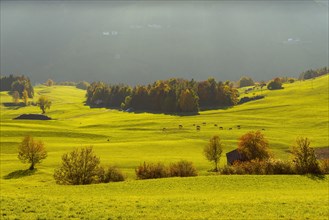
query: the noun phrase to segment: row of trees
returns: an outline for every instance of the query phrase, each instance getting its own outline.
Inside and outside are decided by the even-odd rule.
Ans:
[[[90,85],[91,84],[85,81],[81,81],[77,83],[75,82],[63,81],[65,82],[56,82],[51,79],[49,79],[43,84],[50,87],[51,86],[56,85],[71,86],[75,86],[75,87],[83,90],[87,90],[87,89]]]
[[[25,96],[29,98],[33,98],[34,94],[34,90],[29,78],[23,75],[21,76],[16,76],[11,75],[7,76],[1,76],[0,81],[0,91],[9,91],[13,94],[16,91],[21,99],[24,95]]]
[[[223,145],[219,136],[213,136],[203,150],[205,158],[214,164],[213,172],[221,171],[222,174],[320,174],[329,172],[329,165],[327,161],[320,166],[319,162],[316,158],[313,148],[310,147],[310,139],[301,137],[296,139],[296,144],[292,147],[293,160],[285,162],[280,160],[275,160],[269,150],[269,142],[260,131],[252,131],[240,136],[238,144],[238,151],[242,155],[242,159],[236,162],[231,166],[226,166],[220,170],[218,166],[223,150]],[[123,181],[125,178],[121,171],[115,167],[111,166],[106,169],[100,165],[100,159],[95,155],[92,147],[85,147],[87,148],[76,149],[69,153],[63,154],[61,166],[55,170],[54,177],[57,184],[74,185],[82,185],[96,183],[112,182]],[[138,166],[135,170],[138,179],[146,179],[172,177],[179,177],[196,176],[197,172],[192,162],[183,160],[166,166],[162,163],[144,163]],[[19,147],[18,158],[24,163],[30,163],[30,170],[34,170],[36,164],[47,158],[47,152],[42,141],[35,140],[30,136],[26,136],[22,141]]]
[[[102,82],[93,82],[87,90],[87,98],[86,103],[91,106],[101,106],[126,109],[132,108],[137,111],[150,111],[171,113],[176,112],[198,112],[199,108],[209,108],[227,106],[232,106],[237,104],[239,95],[237,90],[233,88],[233,84],[228,81],[224,83],[211,78],[205,81],[199,82],[173,78],[165,81],[160,80],[146,86],[136,86],[132,88],[128,86],[120,84],[118,85],[108,85]]]
[[[328,74],[329,72],[329,68],[327,67],[322,67],[324,68],[314,69],[316,70],[311,69],[301,73],[299,77],[300,80],[304,80],[313,78]]]
[[[324,161],[324,167],[321,168],[319,162],[316,157],[313,148],[310,147],[310,139],[301,137],[297,138],[296,143],[292,148],[293,160],[285,162],[279,160],[275,160],[269,150],[269,142],[260,131],[252,131],[240,136],[238,144],[238,151],[241,155],[241,159],[233,164],[233,166],[227,166],[223,168],[222,173],[225,174],[292,174],[296,173],[299,174],[319,174],[328,172],[328,164]],[[207,159],[214,164],[214,171],[218,172],[219,170],[218,166],[223,150],[223,145],[219,137],[220,136],[214,136],[204,148],[204,154]]]

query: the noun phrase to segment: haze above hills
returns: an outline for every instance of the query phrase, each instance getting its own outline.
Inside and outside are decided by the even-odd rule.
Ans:
[[[201,80],[212,76],[220,80],[237,80],[244,74],[259,80],[264,80],[281,75],[296,76],[307,69],[328,66],[328,6],[326,1],[215,1],[203,2],[171,1],[167,2],[157,1],[107,1],[88,2],[54,1],[42,2],[38,1],[18,2],[1,1],[1,74],[26,74],[35,82],[42,82],[49,78],[59,81],[77,81],[81,80],[94,81],[100,80],[112,83],[145,84],[160,79],[174,77]]]

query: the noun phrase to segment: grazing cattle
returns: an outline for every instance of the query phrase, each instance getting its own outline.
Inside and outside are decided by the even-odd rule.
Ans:
[[[179,125],[179,129],[182,129],[184,127],[181,125]]]
[[[216,127],[219,125],[215,124],[213,125]]]
[[[165,132],[166,130],[166,128],[163,128],[162,131]]]
[[[265,131],[264,127],[262,130]]]
[[[229,128],[229,130],[232,130],[232,128]]]
[[[193,124],[193,126],[196,126],[196,124]]]
[[[206,125],[206,122],[201,123],[204,125]]]
[[[107,139],[108,142],[111,140]]]
[[[223,130],[223,127],[219,127],[220,130]]]
[[[199,131],[201,127],[198,125],[197,127],[196,125],[196,130],[198,130]]]
[[[237,128],[240,129],[242,127],[239,125],[237,125]]]

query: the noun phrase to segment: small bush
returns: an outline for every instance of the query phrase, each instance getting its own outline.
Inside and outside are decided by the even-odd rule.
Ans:
[[[110,166],[106,172],[105,171],[103,181],[104,183],[113,182],[117,182],[124,181],[125,179],[124,175],[122,173],[117,167],[111,166]]]
[[[329,174],[329,159],[326,159],[318,161],[321,163],[319,163],[320,165],[320,169],[323,174]]]
[[[151,179],[168,177],[169,176],[169,172],[167,167],[162,163],[159,163],[161,162],[155,164],[151,163],[148,163],[144,162],[144,163],[138,166],[135,170],[136,175],[138,179]]]
[[[274,90],[283,89],[281,80],[279,78],[275,78],[274,80],[268,83],[267,88],[270,90]]]
[[[170,164],[169,168],[170,172],[170,176],[173,177],[182,177],[197,176],[197,172],[195,167],[194,167],[192,162],[187,161],[183,160],[180,161],[175,163]]]

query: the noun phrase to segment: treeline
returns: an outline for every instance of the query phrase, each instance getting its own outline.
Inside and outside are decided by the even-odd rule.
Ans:
[[[301,73],[299,77],[300,80],[304,80],[318,77],[324,75],[328,74],[329,72],[329,71],[328,67],[322,67],[324,68],[314,69],[316,70],[311,69]]]
[[[94,82],[88,87],[86,96],[87,98],[86,103],[91,106],[104,107],[121,108],[125,110],[143,111],[162,112],[166,113],[183,112],[195,113],[199,111],[199,108],[212,108],[237,105],[238,101],[239,92],[233,87],[233,83],[227,81],[223,83],[212,78],[205,81],[197,82],[193,80],[189,81],[184,79],[173,78],[168,80],[160,80],[148,85],[131,87],[123,84],[115,85],[109,85],[102,82]]]
[[[13,92],[17,91],[20,97],[22,98],[24,92],[25,90],[29,98],[33,98],[34,94],[34,90],[29,78],[23,75],[20,76],[16,76],[10,75],[8,76],[1,76],[0,79],[0,91],[8,91]]]

